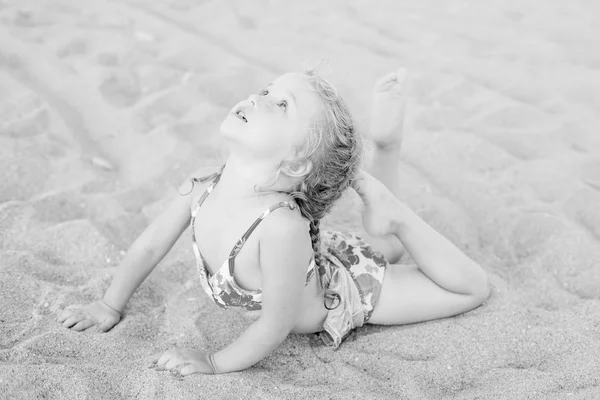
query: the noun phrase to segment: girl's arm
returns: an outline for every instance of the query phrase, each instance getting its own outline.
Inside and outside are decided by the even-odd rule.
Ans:
[[[133,243],[119,266],[111,284],[107,290],[102,300],[94,302],[81,308],[67,309],[57,318],[65,327],[80,331],[96,325],[103,331],[109,330],[118,323],[126,303],[143,281],[167,253],[188,225],[190,220],[190,205],[192,194],[190,181],[186,180],[179,189],[179,193],[188,193],[184,195],[177,195],[164,211],[155,219]],[[207,174],[207,170],[200,170],[198,174]]]
[[[307,270],[312,254],[312,246],[305,221],[293,211],[288,209],[278,212],[277,217],[273,214],[264,228],[260,241],[260,260],[262,272],[263,297],[261,318],[248,327],[239,338],[213,356],[216,369],[220,373],[244,370],[267,356],[282,343],[295,325],[301,312],[303,291]]]
[[[190,218],[190,195],[185,196],[177,195],[164,211],[153,221],[135,241],[128,250],[103,298],[104,302],[121,313],[129,299],[144,280],[168,252],[189,224]]]
[[[225,348],[212,355],[215,371],[211,367],[208,355],[200,351],[189,349],[174,349],[168,351],[154,361],[158,367],[173,370],[180,368],[183,375],[195,373],[225,373],[246,369],[270,354],[277,346],[283,342],[296,323],[301,311],[305,279],[312,252],[312,247],[306,222],[292,210],[280,209],[262,222],[260,229],[261,235],[259,241],[260,261],[262,272],[262,316],[243,332],[240,337]]]

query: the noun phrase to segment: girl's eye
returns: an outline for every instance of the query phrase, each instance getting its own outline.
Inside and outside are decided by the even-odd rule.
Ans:
[[[278,106],[284,110],[284,111],[287,110],[287,101],[283,101],[279,103],[278,102]]]
[[[260,95],[268,95],[269,93],[267,89],[261,89],[259,92]]]

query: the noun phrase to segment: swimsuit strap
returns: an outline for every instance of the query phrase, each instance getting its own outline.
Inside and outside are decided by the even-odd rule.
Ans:
[[[281,201],[265,210],[254,222],[241,237],[231,251],[228,258],[230,275],[233,276],[234,266],[234,259],[242,248],[248,238],[265,217],[278,208],[287,207],[293,210],[298,206],[292,201]],[[222,173],[226,165],[223,165],[219,171],[205,177],[197,178],[192,178],[192,183],[197,182],[204,182],[210,179],[214,179],[204,192],[198,201],[195,208],[195,212],[201,207],[205,200],[212,191],[219,181]],[[195,213],[193,213],[192,225],[195,221]],[[195,243],[195,237],[193,237],[194,241]]]
[[[279,208],[286,207],[293,210],[297,207],[294,202],[286,201],[282,201],[270,207],[261,214],[247,230],[238,241],[232,250],[229,256],[229,271],[231,276],[233,276],[234,268],[234,260],[237,255],[240,251],[248,238],[256,228],[264,219],[268,215],[273,211]]]
[[[196,209],[200,207],[219,181],[223,170],[225,166],[224,164],[219,171],[205,177],[197,178],[192,178],[192,184],[199,182],[204,182],[210,179],[214,179],[210,185],[206,189],[203,194],[197,202]]]

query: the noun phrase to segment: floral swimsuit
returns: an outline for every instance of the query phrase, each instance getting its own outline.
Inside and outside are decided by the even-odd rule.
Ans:
[[[235,258],[242,248],[248,238],[260,223],[265,218],[272,212],[277,209],[283,207],[288,207],[293,210],[298,206],[291,202],[280,202],[270,207],[261,214],[238,241],[231,251],[228,258],[216,272],[211,277],[206,265],[206,263],[199,249],[195,236],[195,222],[197,213],[204,201],[212,191],[220,179],[220,172],[205,191],[192,210],[191,219],[191,229],[193,248],[197,261],[197,267],[203,289],[213,300],[216,304],[224,308],[237,307],[241,307],[245,308],[249,311],[253,311],[262,309],[262,291],[244,289],[237,284],[233,276],[235,264]],[[306,284],[308,284],[314,272],[314,257],[309,264],[306,279]]]
[[[337,347],[354,329],[363,325],[369,320],[379,297],[387,262],[381,253],[375,251],[359,237],[346,233],[326,231],[321,234],[321,245],[322,265],[316,268],[314,256],[310,261],[306,277],[306,285],[315,274],[324,291],[325,307],[329,310],[320,335],[325,344]],[[197,262],[201,285],[206,293],[218,305],[224,308],[241,307],[251,311],[262,309],[262,291],[244,289],[235,282],[234,276],[235,258],[247,239],[264,218],[280,207],[298,208],[294,202],[279,202],[263,212],[238,241],[219,270],[212,277],[207,269],[206,263],[199,250],[195,235],[195,221],[198,210],[219,181],[223,167],[219,172],[203,178],[192,178],[193,182],[201,182],[214,179],[191,210],[191,231],[193,247]],[[334,299],[333,303],[327,304],[328,299]]]

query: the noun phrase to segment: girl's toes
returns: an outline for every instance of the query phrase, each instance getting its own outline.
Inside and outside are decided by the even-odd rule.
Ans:
[[[376,85],[375,83],[374,91],[379,92],[385,92],[396,80],[396,73],[394,72],[390,72],[377,80]]]
[[[407,74],[407,69],[401,68],[396,71],[386,75],[380,79],[374,88],[372,97],[370,125],[365,135],[374,141],[379,149],[399,150],[401,145],[406,105],[405,85]]]
[[[391,90],[392,93],[398,95],[403,95],[405,91],[405,84],[408,73],[408,70],[404,68],[400,68],[394,73],[395,77]]]
[[[403,91],[404,83],[406,79],[408,71],[406,68],[400,68],[397,70],[389,73],[378,79],[374,88],[374,92],[390,92],[396,94],[401,94]]]

